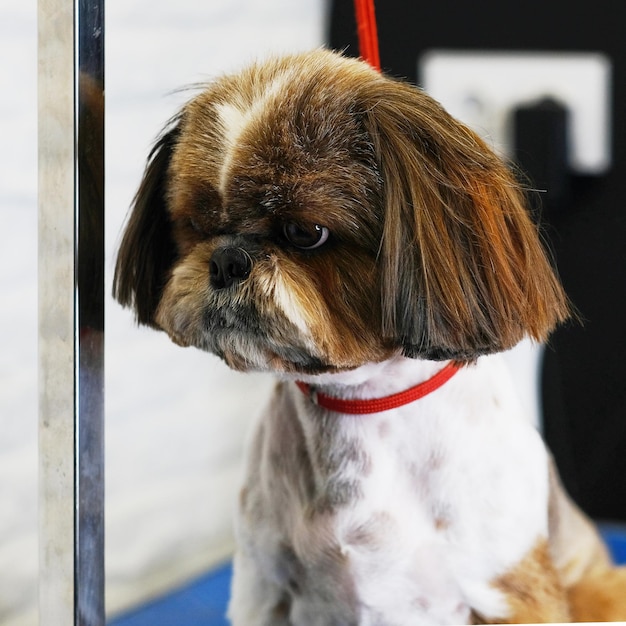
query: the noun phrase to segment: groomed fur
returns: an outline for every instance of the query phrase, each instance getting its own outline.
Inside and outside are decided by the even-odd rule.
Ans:
[[[383,242],[384,278],[384,326],[402,339],[407,354],[456,359],[511,348],[526,334],[541,342],[553,327],[568,315],[566,299],[541,247],[535,227],[530,221],[521,191],[507,167],[472,131],[452,118],[424,93],[400,82],[383,85],[376,83],[367,86],[365,99],[373,104],[367,115],[367,125],[371,130],[385,183],[385,226]]]
[[[381,76],[363,63],[322,51],[256,65],[238,75],[219,79],[185,107],[153,151],[121,245],[114,280],[114,294],[121,303],[135,307],[139,322],[155,325],[156,308],[175,263],[203,239],[228,230],[244,211],[255,235],[277,237],[274,221],[282,211],[304,221],[314,218],[334,228],[336,246],[327,246],[315,259],[330,291],[346,274],[336,275],[342,256],[353,253],[355,282],[346,297],[362,306],[342,307],[336,300],[314,305],[313,317],[321,311],[348,321],[343,340],[350,340],[354,309],[371,311],[370,329],[375,323],[384,342],[374,353],[401,347],[408,356],[465,361],[514,346],[525,334],[539,340],[568,315],[568,305],[524,205],[522,194],[509,170],[473,132],[447,114],[436,102],[416,87]],[[228,130],[223,120],[240,117]],[[376,256],[360,254],[365,248]]]

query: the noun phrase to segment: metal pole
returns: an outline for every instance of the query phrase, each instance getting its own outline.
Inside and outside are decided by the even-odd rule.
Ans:
[[[40,626],[79,625],[104,625],[104,462],[103,437],[104,291],[104,93],[103,0],[38,0],[39,78],[39,411],[40,569],[39,592]]]

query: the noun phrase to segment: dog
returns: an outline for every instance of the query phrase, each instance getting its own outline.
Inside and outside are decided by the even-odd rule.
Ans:
[[[626,574],[613,566],[594,526],[567,496],[540,436],[524,415],[499,354],[527,337],[539,342],[570,315],[570,306],[527,210],[518,177],[482,140],[419,88],[375,71],[364,62],[322,49],[257,63],[204,87],[168,124],[151,153],[120,244],[113,283],[115,299],[134,310],[138,322],[166,332],[175,343],[215,353],[236,371],[272,371],[278,380],[272,399],[256,426],[249,446],[245,483],[240,494],[230,616],[236,626],[319,626],[558,622],[626,619]]]

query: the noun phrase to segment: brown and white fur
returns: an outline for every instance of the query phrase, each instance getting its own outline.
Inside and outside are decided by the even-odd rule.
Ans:
[[[175,117],[154,148],[128,222],[117,261],[113,293],[122,304],[133,307],[140,322],[166,331],[175,342],[216,353],[235,369],[273,371],[280,380],[251,442],[237,525],[238,540],[230,614],[234,625],[311,626],[441,624],[626,619],[626,575],[613,567],[593,526],[565,495],[543,443],[523,413],[497,354],[527,336],[541,342],[568,313],[568,304],[527,212],[517,183],[500,159],[473,133],[417,88],[378,73],[362,62],[321,50],[263,62],[210,84]],[[463,366],[444,386],[419,401],[382,413],[363,416],[337,415],[317,406],[293,384],[300,379],[331,395],[346,398],[374,398],[401,391],[432,376],[450,360]]]

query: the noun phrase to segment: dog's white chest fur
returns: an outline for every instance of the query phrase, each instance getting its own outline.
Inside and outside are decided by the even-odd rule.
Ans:
[[[484,357],[476,365],[462,369],[446,386],[419,401],[395,410],[369,416],[342,416],[317,409],[290,383],[279,386],[274,401],[261,421],[254,440],[242,506],[231,613],[235,624],[285,624],[314,626],[348,624],[373,625],[467,623],[472,610],[486,618],[507,618],[508,606],[493,582],[516,566],[547,532],[547,486],[546,453],[536,431],[523,418],[499,357]],[[405,380],[416,369],[441,365],[406,361],[395,365],[392,385],[407,386]]]

